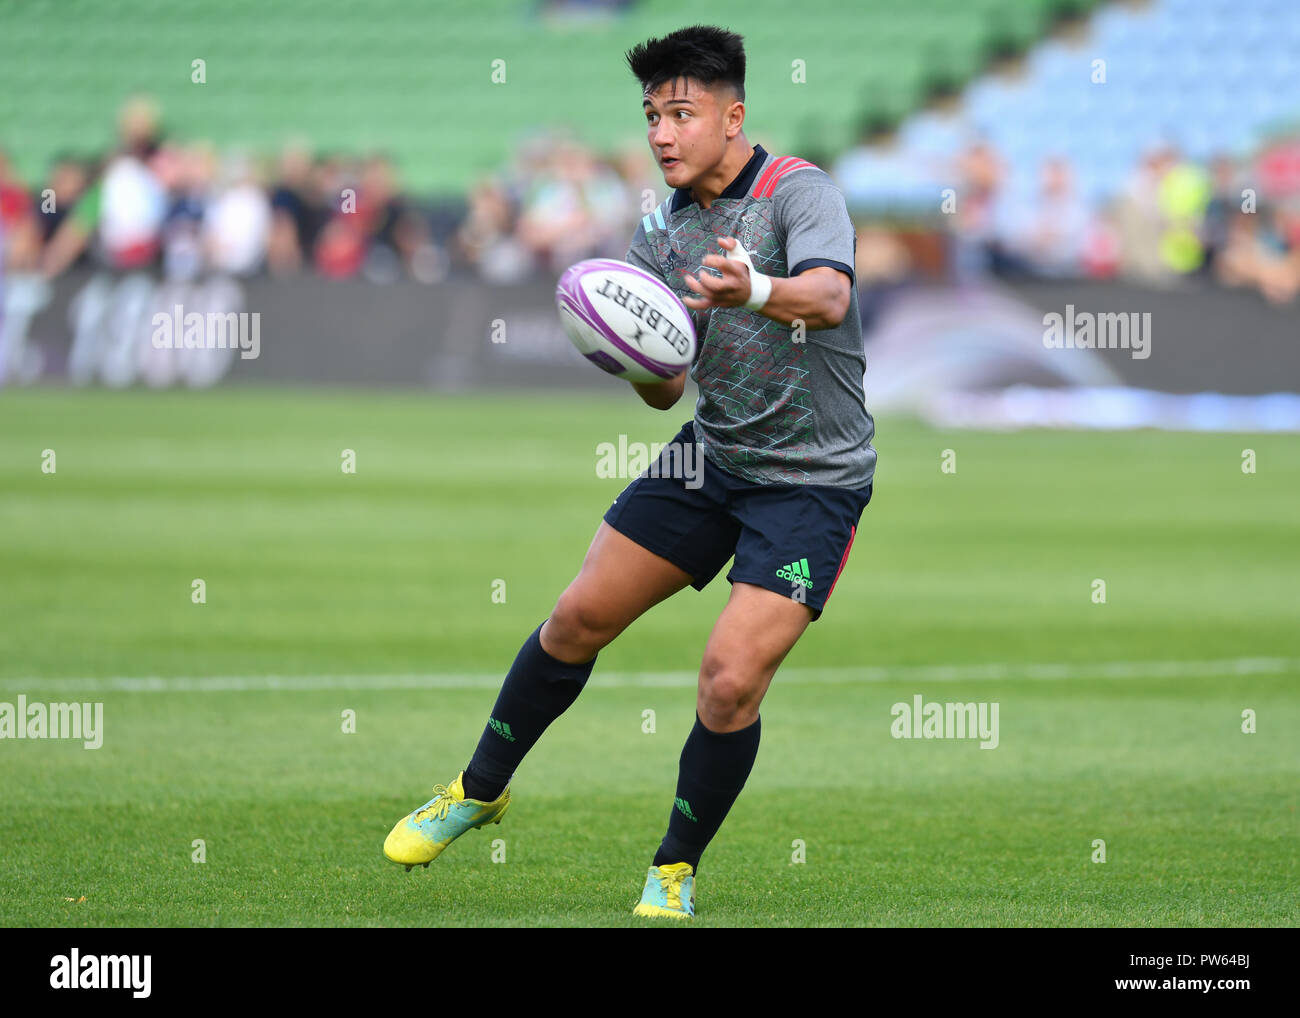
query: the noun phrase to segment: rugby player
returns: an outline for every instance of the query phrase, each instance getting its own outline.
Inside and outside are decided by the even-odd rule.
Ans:
[[[694,885],[702,854],[719,830],[754,766],[760,738],[760,705],[780,663],[824,608],[849,557],[860,518],[871,497],[876,459],[873,418],[865,406],[863,345],[854,270],[856,237],[842,194],[823,170],[798,156],[775,156],[746,138],[744,39],[722,28],[697,25],[636,45],[625,57],[641,88],[648,142],[671,193],[636,229],[626,260],[662,278],[691,310],[700,344],[689,374],[700,390],[694,413],[660,455],[681,457],[635,477],[604,514],[576,577],[561,594],[550,615],[526,640],[507,674],[473,757],[457,778],[394,827],[383,848],[389,860],[426,865],[463,832],[500,821],[510,803],[510,780],[532,746],[581,693],[600,652],[647,610],[689,585],[701,591],[730,560],[730,596],[707,641],[699,671],[695,722],[683,748],[665,835],[654,854],[634,914],[688,920],[695,914]],[[648,406],[667,411],[678,404],[687,372],[667,381],[632,385]],[[704,458],[703,482],[686,483],[684,460],[697,444]]]

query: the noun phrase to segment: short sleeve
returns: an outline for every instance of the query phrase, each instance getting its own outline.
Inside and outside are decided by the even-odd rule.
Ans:
[[[791,277],[815,266],[829,266],[844,272],[856,286],[855,265],[856,234],[842,194],[832,183],[813,183],[796,187],[797,175],[792,174],[789,188],[778,196],[777,222],[783,226],[788,272]]]

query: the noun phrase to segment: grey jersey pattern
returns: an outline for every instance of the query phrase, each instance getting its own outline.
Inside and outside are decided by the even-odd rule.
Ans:
[[[695,431],[705,456],[719,468],[754,483],[809,484],[859,489],[873,480],[876,461],[873,418],[866,407],[863,386],[865,368],[857,291],[852,285],[849,310],[838,327],[802,332],[743,308],[715,308],[693,313],[699,345],[690,375],[701,391],[695,410]],[[693,296],[682,275],[699,272],[704,255],[721,252],[717,236],[737,236],[760,272],[783,279],[817,265],[830,265],[853,277],[856,237],[842,194],[824,171],[796,157],[774,157],[757,145],[749,163],[709,209],[702,209],[686,189],[679,189],[639,223],[626,260],[660,277],[680,298]]]

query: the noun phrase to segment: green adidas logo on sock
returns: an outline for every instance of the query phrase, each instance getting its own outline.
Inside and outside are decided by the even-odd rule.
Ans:
[[[501,722],[493,718],[489,718],[489,725],[493,730],[497,734],[509,741],[517,741],[515,736],[511,732],[510,727],[507,723]]]
[[[776,570],[777,576],[793,583],[797,583],[809,589],[813,587],[809,566],[806,557],[801,559],[786,566],[781,567]]]
[[[676,809],[689,819],[698,823],[698,819],[692,812],[689,802],[679,796],[675,800],[675,805]]]

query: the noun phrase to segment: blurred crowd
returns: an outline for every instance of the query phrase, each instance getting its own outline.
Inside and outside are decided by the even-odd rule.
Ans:
[[[1140,285],[1162,287],[1198,280],[1254,289],[1274,304],[1292,302],[1300,293],[1300,138],[1275,139],[1267,151],[1235,159],[1223,155],[1203,165],[1182,156],[1172,144],[1152,144],[1115,195],[1089,200],[1078,185],[1075,167],[1062,155],[1044,161],[1031,188],[1011,186],[1012,169],[1007,159],[986,141],[975,139],[947,164],[939,167],[910,165],[893,152],[891,135],[881,131],[837,159],[833,172],[860,220],[859,279],[895,282],[920,275],[966,278],[985,275],[1009,279],[1123,278]],[[902,179],[929,183],[891,192],[881,181]],[[917,239],[937,236],[943,240],[941,253]]]
[[[216,150],[209,144],[170,141],[161,134],[157,108],[146,99],[126,103],[118,120],[118,147],[106,157],[92,160],[69,156],[55,160],[46,180],[34,187],[19,179],[0,150],[0,250],[6,270],[55,276],[77,264],[89,264],[112,270],[159,269],[168,279],[193,279],[205,273],[284,276],[307,272],[338,279],[360,277],[379,283],[407,276],[430,284],[462,271],[507,284],[557,272],[585,257],[624,255],[639,212],[649,158],[637,149],[605,160],[569,138],[543,134],[524,143],[508,169],[475,185],[463,200],[425,202],[404,195],[390,161],[381,153],[362,156],[314,153],[304,144],[289,144],[272,163]]]
[[[39,187],[19,181],[0,152],[0,244],[6,270],[55,276],[74,265],[87,263],[119,271],[154,267],[171,279],[193,279],[206,274],[286,276],[309,271],[330,278],[362,277],[379,283],[407,277],[431,284],[454,274],[472,274],[501,285],[556,275],[583,257],[624,257],[638,218],[664,187],[643,142],[612,154],[597,153],[566,135],[543,132],[523,142],[503,171],[480,179],[462,200],[424,202],[405,195],[386,156],[321,154],[294,143],[269,163],[163,137],[153,103],[136,98],[120,112],[117,149],[101,159],[58,158]],[[918,277],[1084,278],[1118,276],[1156,287],[1194,276],[1257,290],[1272,302],[1290,302],[1300,294],[1300,142],[1282,149],[1283,184],[1256,157],[1197,165],[1166,145],[1154,146],[1139,163],[1122,191],[1103,201],[1085,199],[1067,158],[1051,158],[1040,167],[1035,187],[1012,187],[1009,162],[987,142],[974,140],[943,168],[911,166],[897,158],[889,132],[878,132],[825,165],[845,193],[859,226],[858,273],[863,287]],[[903,188],[912,204],[902,211],[872,202]]]
[[[456,231],[454,243],[460,255],[490,281],[508,283],[543,274],[557,276],[575,262],[592,257],[625,258],[633,231],[642,215],[657,205],[664,186],[644,144],[629,146],[612,155],[600,154],[570,137],[542,132],[521,145],[510,165],[503,172],[480,179],[469,191],[467,214]],[[650,208],[644,207],[648,195]]]

